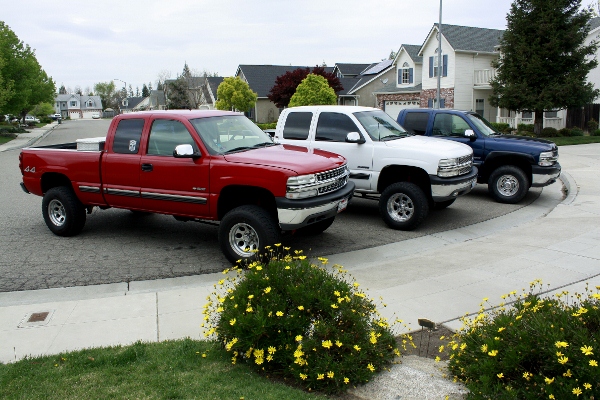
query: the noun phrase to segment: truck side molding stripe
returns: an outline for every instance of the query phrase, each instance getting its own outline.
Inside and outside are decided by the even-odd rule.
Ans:
[[[137,197],[141,196],[139,191],[126,190],[118,189],[104,188],[105,195],[106,194],[130,197]]]
[[[175,201],[180,202],[202,204],[207,204],[207,198],[190,196],[176,195],[162,194],[156,193],[142,192],[141,194],[142,198],[147,199],[156,200]]]
[[[100,189],[99,187],[91,186],[80,186],[78,187],[81,192],[96,193],[100,193]]]

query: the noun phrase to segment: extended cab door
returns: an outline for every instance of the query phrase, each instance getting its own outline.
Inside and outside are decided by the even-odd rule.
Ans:
[[[479,166],[485,158],[485,137],[482,135],[463,118],[463,116],[449,113],[440,112],[435,114],[432,127],[432,136],[448,139],[466,144],[473,149],[474,163],[475,166]],[[474,141],[465,136],[465,131],[469,129],[473,130],[476,136]]]
[[[111,147],[102,159],[101,172],[102,170],[103,195],[106,202],[112,207],[132,209],[137,209],[141,208],[140,185],[140,145],[145,119],[124,119],[119,122],[113,135]]]
[[[184,216],[203,217],[209,216],[208,202],[209,186],[209,158],[205,155],[200,156],[199,147],[192,133],[181,121],[166,119],[156,119],[152,122],[144,154],[141,158],[141,169],[140,180],[142,203],[143,209],[158,212]],[[177,158],[173,155],[176,145],[187,144],[191,145],[198,156],[186,158]]]
[[[316,122],[316,126],[313,130],[312,143],[314,148],[328,151],[342,155],[347,159],[348,166],[350,170],[350,177],[356,186],[356,190],[376,190],[373,183],[373,143],[363,134],[355,121],[347,114],[327,111],[318,113]],[[346,138],[349,132],[358,132],[363,140],[363,143],[352,143],[346,142]]]

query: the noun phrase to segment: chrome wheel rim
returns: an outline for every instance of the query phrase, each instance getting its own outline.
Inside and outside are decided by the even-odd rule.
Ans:
[[[511,197],[517,194],[519,190],[519,183],[515,176],[509,175],[503,175],[498,179],[496,183],[496,187],[498,191],[502,196]]]
[[[66,218],[66,213],[64,205],[58,200],[54,199],[49,202],[47,211],[51,222],[56,226],[60,227],[65,224]]]
[[[230,246],[237,255],[244,257],[248,257],[253,254],[253,252],[259,250],[259,238],[257,233],[252,226],[245,223],[238,223],[231,228],[229,234],[229,242]]]
[[[401,222],[405,222],[412,218],[415,211],[415,207],[413,202],[411,198],[405,194],[401,193],[398,193],[393,195],[388,199],[387,204],[387,210],[388,214],[394,221]]]

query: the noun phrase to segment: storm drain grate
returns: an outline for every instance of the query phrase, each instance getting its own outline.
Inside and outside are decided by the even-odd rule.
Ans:
[[[36,312],[28,314],[23,318],[18,326],[20,328],[34,327],[39,326],[43,326],[48,324],[53,314],[54,310],[46,310],[44,311]]]

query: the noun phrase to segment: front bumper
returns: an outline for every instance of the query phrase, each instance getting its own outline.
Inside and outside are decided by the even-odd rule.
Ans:
[[[285,231],[298,229],[303,227],[335,216],[338,212],[338,205],[345,200],[349,201],[352,197],[355,186],[353,182],[349,181],[345,187],[335,192],[324,195],[306,199],[292,200],[285,198],[276,198],[276,203],[280,228]]]
[[[430,175],[431,188],[433,201],[436,202],[440,202],[450,200],[469,193],[476,184],[477,180],[478,169],[474,166],[470,173],[456,177],[448,178],[441,178],[436,175]]]
[[[558,162],[550,167],[532,166],[532,187],[541,187],[549,185],[555,182],[560,175],[561,171],[561,167]]]

